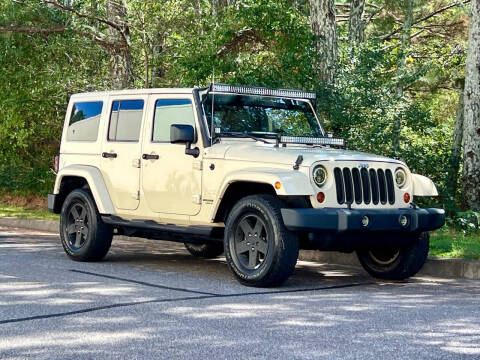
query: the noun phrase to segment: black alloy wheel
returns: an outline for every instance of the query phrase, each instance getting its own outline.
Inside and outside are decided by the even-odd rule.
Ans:
[[[67,241],[71,249],[75,251],[80,249],[86,244],[88,236],[90,219],[89,219],[87,210],[84,203],[80,201],[74,201],[71,205],[68,211],[66,234],[67,236]]]
[[[81,261],[98,261],[105,257],[111,245],[113,234],[113,228],[109,225],[103,222],[99,213],[94,199],[91,193],[88,189],[76,189],[67,195],[61,209],[60,220],[60,236],[63,248],[68,256],[74,260]]]
[[[371,275],[376,278],[390,280],[403,280],[415,275],[423,266],[427,258],[429,250],[429,232],[425,232],[418,234],[406,234],[405,237],[404,245],[400,246],[380,246],[369,248],[365,248],[357,250],[357,256],[364,269]]]
[[[234,255],[239,265],[248,270],[253,270],[259,267],[267,258],[269,243],[269,236],[267,232],[267,228],[260,216],[252,213],[243,216],[237,224],[234,235]]]
[[[298,239],[295,233],[290,232],[284,226],[281,211],[282,204],[278,198],[272,195],[261,194],[248,196],[240,200],[234,205],[227,218],[225,229],[224,242],[225,256],[229,267],[239,282],[247,286],[266,287],[279,286],[293,273],[298,255]]]

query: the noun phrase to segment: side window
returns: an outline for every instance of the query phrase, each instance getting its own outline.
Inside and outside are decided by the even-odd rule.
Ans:
[[[195,128],[195,123],[192,102],[187,99],[158,99],[155,104],[155,108],[152,139],[153,142],[170,142],[170,126],[173,124],[181,124],[190,125]]]
[[[103,101],[98,101],[96,102],[75,102],[72,111],[67,131],[67,141],[95,141],[97,140],[100,118],[103,106]]]
[[[138,141],[140,136],[141,123],[143,115],[144,101],[142,100],[120,100],[113,102],[111,111],[108,135],[108,140],[113,141]]]

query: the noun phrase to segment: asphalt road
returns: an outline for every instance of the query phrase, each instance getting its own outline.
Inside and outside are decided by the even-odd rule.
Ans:
[[[377,282],[359,270],[345,267],[299,262],[295,273],[283,287],[274,289],[257,289],[241,286],[233,279],[223,259],[203,260],[192,258],[179,244],[137,239],[129,241],[115,239],[107,259],[99,263],[80,263],[69,260],[63,252],[57,235],[16,229],[0,228],[0,359],[168,359],[181,358],[204,359],[245,358],[308,359],[318,358],[365,359],[480,359],[480,281],[453,280],[433,278],[415,278],[405,282]]]

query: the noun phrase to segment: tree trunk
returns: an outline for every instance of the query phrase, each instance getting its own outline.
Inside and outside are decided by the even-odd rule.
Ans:
[[[220,11],[224,8],[235,4],[236,0],[212,0],[212,16],[217,16]]]
[[[108,29],[110,39],[112,45],[107,49],[111,57],[110,68],[112,86],[117,89],[122,89],[132,87],[134,86],[134,76],[132,60],[130,50],[131,50],[130,35],[130,31],[127,18],[127,9],[125,0],[106,0],[106,9],[107,19],[121,26],[119,30],[112,27]]]
[[[464,119],[463,138],[464,142],[463,163],[463,190],[466,203],[473,211],[480,211],[480,0],[473,0],[472,4],[470,20],[470,27],[468,39],[468,50],[466,62],[465,92],[464,95]]]
[[[398,101],[402,102],[404,85],[402,78],[404,74],[406,65],[407,48],[410,43],[411,29],[413,20],[414,0],[405,0],[405,15],[401,37],[401,42],[400,44],[397,74],[398,81],[396,89],[396,93]],[[401,116],[397,115],[395,118],[393,126],[393,137],[392,142],[393,148],[396,154],[399,154],[400,150],[401,125]]]
[[[315,37],[316,65],[317,76],[320,82],[324,82],[331,85],[334,84],[336,70],[338,59],[338,38],[336,24],[336,15],[335,4],[333,0],[310,0],[310,16],[312,32]]]
[[[462,79],[462,85],[459,91],[459,99],[453,135],[451,152],[449,161],[449,165],[447,177],[448,197],[446,201],[448,204],[448,210],[454,209],[457,189],[458,185],[459,171],[461,158],[463,137],[464,115],[464,82]]]
[[[348,36],[349,43],[351,48],[355,48],[360,45],[364,38],[364,29],[365,25],[363,21],[363,17],[365,2],[365,0],[351,0],[350,5],[349,21]]]

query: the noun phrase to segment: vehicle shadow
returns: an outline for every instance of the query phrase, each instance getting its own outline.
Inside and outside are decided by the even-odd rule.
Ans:
[[[163,241],[143,239],[127,239],[123,238],[114,238],[110,252],[104,261],[114,264],[124,264],[146,270],[186,273],[195,276],[230,282],[236,282],[223,256],[213,259],[195,258],[187,251],[182,243],[175,243]],[[352,267],[339,265],[298,261],[293,275],[279,288],[300,288],[351,283],[370,283],[374,281],[368,274],[361,269]]]

